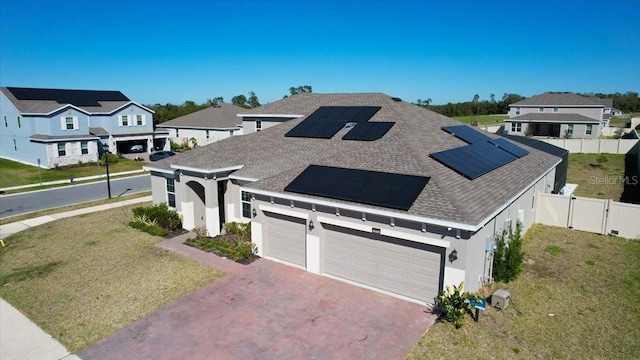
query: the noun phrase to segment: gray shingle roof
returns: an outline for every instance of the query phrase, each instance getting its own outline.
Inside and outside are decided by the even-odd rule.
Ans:
[[[7,87],[0,87],[0,90],[17,109],[23,114],[47,114],[70,105],[71,104],[61,104],[54,100],[20,100],[15,97]],[[101,106],[75,106],[90,113],[110,113],[119,108],[132,102],[128,100],[126,101],[97,101]]]
[[[247,110],[232,104],[221,104],[223,105],[208,108],[158,124],[157,127],[170,128],[183,128],[187,127],[209,129],[219,129],[238,128],[238,126],[243,120],[236,115]]]
[[[605,108],[612,108],[613,106],[613,99],[598,99],[601,104],[604,105]]]
[[[467,144],[442,130],[441,126],[460,125],[457,121],[409,103],[395,101],[385,94],[374,93],[370,94],[301,94],[282,100],[287,102],[282,108],[285,113],[303,112],[307,116],[321,106],[337,105],[368,106],[382,106],[370,121],[392,121],[396,123],[383,138],[370,142],[341,140],[343,129],[331,139],[317,139],[285,137],[286,133],[303,120],[297,119],[251,134],[233,137],[157,162],[149,167],[172,171],[171,164],[204,169],[225,168],[244,165],[232,175],[260,180],[246,186],[250,188],[285,194],[284,188],[309,165],[313,164],[405,174],[427,176],[432,178],[408,211],[393,211],[402,214],[407,214],[473,225],[477,225],[554,166],[560,159],[544,152],[524,146],[531,153],[474,180],[468,179],[430,158],[428,154]],[[330,200],[339,203],[355,204],[366,208],[389,209],[337,200]],[[295,100],[302,104],[299,110],[295,111]]]
[[[600,121],[580,114],[568,113],[527,113],[529,114],[524,114],[507,119],[504,121],[539,121],[552,122],[565,123],[569,122],[574,123],[600,123]]]
[[[568,92],[546,92],[544,93],[509,105],[512,106],[553,106],[557,105],[562,106],[603,106],[599,99],[591,97],[586,97]]]
[[[29,137],[32,140],[44,142],[50,141],[71,140],[96,140],[99,139],[95,136],[85,134],[83,135],[62,135],[58,136],[41,134],[35,134]]]

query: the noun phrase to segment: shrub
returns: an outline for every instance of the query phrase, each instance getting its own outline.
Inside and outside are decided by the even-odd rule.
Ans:
[[[452,286],[447,285],[445,289],[436,300],[436,310],[438,311],[440,320],[454,323],[456,328],[462,327],[464,323],[464,318],[466,313],[471,311],[470,300],[478,301],[478,297],[475,295],[468,292],[463,292],[464,282],[461,282],[459,286]]]
[[[117,163],[118,156],[114,154],[104,152],[100,157],[99,162],[99,163],[101,166],[105,166],[106,164],[107,158],[109,162],[109,164]]]
[[[175,231],[182,227],[182,222],[178,213],[174,209],[169,209],[166,203],[162,203],[149,207],[137,207],[132,210],[135,218],[145,218],[156,223],[160,227],[168,231]]]
[[[165,230],[152,225],[148,225],[144,223],[136,221],[131,221],[128,225],[134,228],[145,232],[155,236],[159,236],[163,237],[167,235],[167,233]]]
[[[608,162],[608,158],[605,153],[600,153],[596,159],[597,162],[600,163]]]
[[[249,263],[257,253],[257,246],[249,241],[238,238],[234,239],[227,236],[218,236],[214,238],[206,237],[199,237],[188,239],[185,244],[193,246],[203,250],[212,252],[220,256],[226,257],[240,263]]]
[[[251,240],[251,223],[232,222],[223,224],[227,234],[234,235]]]
[[[522,237],[522,224],[517,220],[515,233],[510,226],[508,230],[503,230],[496,238],[497,242],[493,260],[493,277],[495,281],[508,282],[516,280],[522,270],[524,259],[524,253],[522,249],[523,238]]]

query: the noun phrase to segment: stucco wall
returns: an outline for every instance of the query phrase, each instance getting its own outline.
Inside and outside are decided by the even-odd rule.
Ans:
[[[290,117],[259,117],[255,118],[249,117],[243,117],[242,121],[243,133],[248,134],[256,132],[256,121],[261,121],[262,129],[263,130],[290,120],[294,118]]]

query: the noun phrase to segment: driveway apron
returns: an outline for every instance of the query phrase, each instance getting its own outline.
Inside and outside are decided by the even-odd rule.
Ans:
[[[435,320],[428,307],[398,299],[263,259],[246,266],[236,264],[188,247],[176,241],[168,240],[162,246],[228,272],[226,276],[122,329],[81,351],[78,355],[84,360],[101,359],[335,359],[403,359],[410,350]]]

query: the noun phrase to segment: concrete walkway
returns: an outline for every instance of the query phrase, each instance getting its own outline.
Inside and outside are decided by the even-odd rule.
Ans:
[[[81,358],[68,352],[62,344],[41,329],[25,316],[4,300],[0,298],[0,360],[57,360],[61,359],[70,360],[77,360]],[[10,235],[26,229],[60,219],[139,203],[152,201],[151,196],[138,198],[96,206],[55,214],[43,216],[4,225],[0,225],[0,239],[4,239]]]

